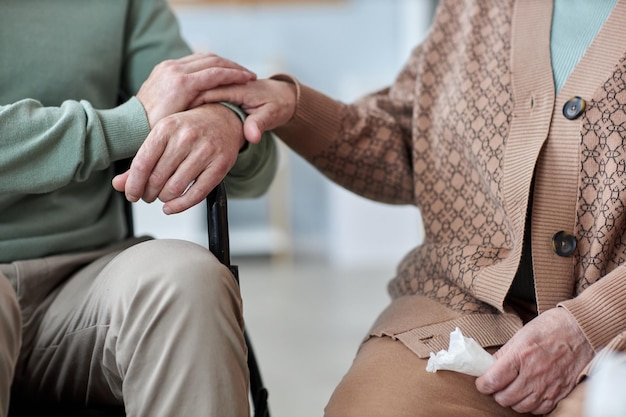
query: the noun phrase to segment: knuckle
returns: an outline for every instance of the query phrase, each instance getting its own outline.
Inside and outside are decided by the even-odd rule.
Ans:
[[[160,172],[156,171],[151,173],[149,178],[148,183],[151,187],[160,188],[165,183],[166,177]]]
[[[183,195],[187,191],[193,189],[192,185],[194,181],[188,181],[177,178],[174,178],[168,185],[169,190],[169,194],[174,198]]]
[[[228,171],[231,168],[232,164],[228,161],[225,159],[221,158],[219,159],[218,159],[213,162],[214,168],[217,171],[221,173]]]
[[[174,72],[174,68],[176,67],[176,63],[174,59],[170,59],[162,61],[155,66],[155,71],[162,72],[168,74]]]
[[[169,64],[168,65],[168,60],[164,60],[155,65],[153,69],[153,72],[158,72],[164,70]]]
[[[176,144],[178,148],[183,149],[192,149],[197,142],[200,134],[196,129],[190,126],[184,126],[184,125],[179,128],[178,134],[176,138]]]
[[[547,401],[549,402],[545,402],[540,406],[532,413],[536,414],[546,414],[553,410],[556,406],[556,402],[552,401]]]
[[[189,75],[187,74],[176,74],[172,77],[171,82],[171,88],[175,89],[177,91],[184,91],[184,90],[189,83]]]
[[[197,204],[204,200],[211,190],[207,190],[207,186],[201,185],[195,186],[195,185],[189,189],[184,195],[184,199],[189,207]]]
[[[492,378],[488,374],[484,374],[482,377],[476,380],[476,384],[477,388],[480,392],[485,394],[489,394],[493,393],[495,388],[495,384]]]
[[[511,405],[507,403],[507,399],[506,395],[501,392],[499,392],[494,394],[493,393],[493,397],[496,402],[501,405],[506,407],[507,406]]]
[[[206,73],[207,79],[211,79],[211,78],[219,76],[223,69],[214,66],[207,69],[206,68]]]
[[[529,404],[529,409],[533,409],[540,405],[541,401],[539,395],[535,392],[531,392],[528,396],[525,403]]]
[[[142,175],[147,173],[151,169],[149,164],[145,159],[141,158],[135,158],[132,163],[131,170],[138,174]]]
[[[526,413],[532,410],[532,408],[527,407],[529,406],[519,405],[515,405],[511,407],[514,411],[521,414]]]
[[[153,130],[157,133],[156,137],[162,137],[172,131],[175,131],[178,127],[180,123],[176,114],[174,114],[161,119],[160,123],[157,124]]]

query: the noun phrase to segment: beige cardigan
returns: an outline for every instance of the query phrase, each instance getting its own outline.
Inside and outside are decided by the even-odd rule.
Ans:
[[[395,204],[415,204],[420,210],[425,228],[425,241],[405,256],[388,288],[393,300],[374,325],[371,335],[389,335],[405,342],[420,358],[447,346],[450,332],[457,326],[484,346],[503,345],[523,324],[507,305],[506,296],[520,261],[529,196],[534,173],[534,198],[532,208],[532,252],[538,312],[561,306],[573,315],[595,349],[603,348],[626,327],[626,199],[626,0],[621,0],[559,94],[555,97],[549,47],[552,2],[548,0],[441,0],[428,38],[416,49],[392,86],[347,106],[294,81],[298,88],[298,108],[291,122],[276,132],[282,139],[331,179],[364,197]],[[571,256],[558,256],[553,248],[553,235],[561,230],[576,237],[577,249]],[[586,111],[572,121],[563,115],[564,103],[576,95],[586,100]]]

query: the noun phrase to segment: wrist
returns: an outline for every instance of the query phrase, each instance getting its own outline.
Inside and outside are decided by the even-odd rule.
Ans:
[[[281,87],[285,93],[281,95],[286,99],[288,109],[289,117],[286,123],[290,122],[294,118],[301,95],[301,87],[299,81],[293,76],[286,74],[277,74],[270,77],[270,80],[281,83]]]
[[[243,132],[243,124],[247,116],[245,112],[238,107],[230,103],[226,102],[212,103],[211,106],[215,106],[216,110],[220,113],[224,115],[225,120],[232,126],[237,126],[238,135],[240,139],[239,148],[239,152],[240,152],[246,149],[248,145],[248,143],[245,139]]]

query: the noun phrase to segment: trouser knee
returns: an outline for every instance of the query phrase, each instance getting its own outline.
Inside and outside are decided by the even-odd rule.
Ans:
[[[9,281],[0,273],[0,416],[6,416],[9,399],[9,391],[13,377],[15,366],[19,352],[21,340],[21,315],[16,295]]]
[[[151,303],[153,307],[164,309],[175,308],[177,314],[185,314],[207,318],[216,313],[222,312],[236,315],[238,320],[242,321],[241,302],[238,285],[229,269],[219,262],[207,249],[193,243],[176,240],[152,240],[137,245],[126,250],[112,261],[108,267],[119,270],[115,273],[107,272],[108,275],[114,276],[116,289],[120,296],[128,302],[132,299],[134,303]]]
[[[246,348],[243,333],[242,309],[238,286],[229,269],[220,263],[207,249],[187,242],[167,240],[143,242],[125,251],[109,263],[102,276],[111,293],[111,324],[109,328],[104,357],[105,367],[124,370],[112,384],[133,391],[133,399],[138,399],[137,391],[142,390],[147,402],[154,402],[163,385],[176,392],[180,383],[194,386],[205,386],[213,393],[209,402],[217,404],[219,398],[233,397],[243,398],[247,409],[247,385]],[[145,363],[159,364],[146,368]],[[126,404],[132,408],[135,404]]]

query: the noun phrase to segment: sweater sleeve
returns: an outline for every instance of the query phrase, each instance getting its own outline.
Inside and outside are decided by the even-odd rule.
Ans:
[[[97,7],[99,18],[87,7],[78,7],[67,17],[60,13],[64,6],[48,5],[42,13],[50,14],[50,19],[64,19],[57,26],[51,25],[40,34],[39,43],[34,40],[30,53],[36,56],[47,54],[55,57],[48,67],[51,74],[38,74],[32,82],[17,83],[0,94],[0,192],[21,194],[44,193],[59,189],[71,183],[84,181],[95,172],[107,169],[114,161],[130,157],[135,154],[149,133],[149,127],[144,109],[134,95],[157,63],[189,54],[190,50],[181,37],[176,19],[165,0],[131,0],[125,6],[105,2]],[[84,36],[68,36],[64,26],[70,17],[76,21],[75,31]],[[38,61],[21,57],[14,62],[15,66],[29,68],[38,65]],[[20,77],[10,66],[0,65],[4,77]],[[62,38],[52,48],[45,43],[45,37],[56,36]],[[15,19],[23,19],[26,8],[20,7],[13,11]],[[107,64],[93,64],[94,60],[84,58],[95,54]],[[130,99],[119,105],[119,93]],[[73,70],[65,71],[63,65]],[[26,72],[23,77],[33,77]]]
[[[626,329],[626,291],[626,266],[620,266],[587,288],[575,298],[563,302],[558,305],[564,308],[574,317],[592,346],[596,351],[604,347],[615,337]]]
[[[26,99],[10,105],[0,106],[0,189],[0,193],[45,193],[62,187],[72,182],[81,182],[88,178],[93,172],[106,169],[113,161],[131,156],[144,140],[149,131],[147,120],[143,108],[138,100],[134,98],[112,110],[96,110],[86,101],[65,101],[60,107],[45,107],[36,100]]]
[[[45,95],[40,98],[30,95],[36,91],[22,90],[22,99],[0,106],[0,193],[15,194],[47,193],[62,188],[73,182],[83,182],[95,172],[105,170],[115,161],[131,157],[135,154],[149,133],[149,127],[144,108],[134,95],[155,66],[164,60],[179,58],[192,52],[179,33],[178,22],[165,0],[137,1],[129,1],[125,16],[117,12],[118,6],[105,6],[107,16],[117,16],[117,20],[111,18],[101,36],[124,32],[124,41],[119,44],[107,39],[110,56],[104,57],[111,67],[107,78],[92,84],[82,83],[83,89],[72,94],[81,98]],[[275,161],[272,139],[268,137],[260,146],[254,146],[247,152],[243,152],[233,169],[230,188],[235,195],[245,196],[258,194],[267,189],[273,177],[272,165]],[[68,65],[79,74],[93,69],[87,64],[81,65],[84,59],[70,54]],[[116,101],[118,87],[122,95],[131,98],[119,106]],[[117,45],[120,49],[119,66],[113,62],[118,55],[112,51]],[[70,79],[61,78],[60,83],[70,83]],[[88,26],[89,19],[80,23]],[[123,26],[114,31],[116,24]],[[119,84],[115,83],[119,71]],[[87,78],[96,78],[90,75],[82,75]]]
[[[240,198],[249,198],[258,197],[264,194],[268,189],[274,179],[278,164],[278,150],[276,146],[274,133],[268,132],[263,135],[260,144],[250,144],[240,153],[235,165],[230,171],[224,180],[229,197]]]
[[[414,202],[411,151],[412,120],[415,96],[416,73],[420,60],[419,47],[392,85],[388,88],[372,93],[349,105],[333,100],[321,93],[301,84],[292,77],[281,75],[273,77],[295,83],[298,91],[298,100],[295,115],[287,125],[276,130],[277,135],[330,179],[350,190],[367,198],[393,204],[410,204]]]

